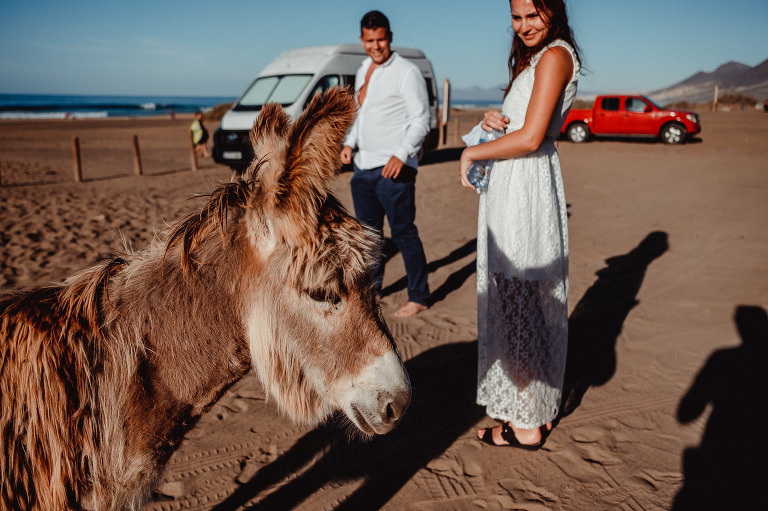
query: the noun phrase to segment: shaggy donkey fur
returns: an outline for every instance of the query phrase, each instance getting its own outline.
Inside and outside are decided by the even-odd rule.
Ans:
[[[355,114],[354,100],[348,92],[336,89],[316,98],[293,125],[278,105],[265,106],[251,134],[257,158],[242,180],[222,186],[211,195],[205,208],[172,227],[156,246],[80,272],[60,284],[0,295],[0,509],[138,509],[182,437],[228,388],[253,367],[278,406],[293,420],[313,425],[340,408],[363,434],[386,433],[396,424],[411,399],[409,381],[383,319],[367,273],[380,241],[349,216],[327,188],[339,166],[338,153],[342,139]]]

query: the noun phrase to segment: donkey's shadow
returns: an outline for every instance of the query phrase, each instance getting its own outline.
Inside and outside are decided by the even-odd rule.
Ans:
[[[326,484],[335,480],[364,479],[362,485],[335,509],[379,509],[422,468],[431,460],[438,457],[472,426],[484,417],[484,410],[475,403],[477,364],[477,341],[437,346],[422,353],[405,363],[413,385],[413,399],[406,415],[394,431],[371,441],[348,440],[338,426],[327,424],[307,433],[275,461],[264,467],[249,481],[213,509],[221,511],[239,508],[275,485],[288,481],[248,509],[280,510],[294,508]],[[301,474],[290,481],[289,476],[297,473]]]
[[[237,509],[277,485],[283,484],[248,509],[278,510],[294,508],[325,485],[336,480],[364,479],[362,485],[335,509],[380,509],[426,464],[446,451],[456,440],[485,416],[484,409],[475,403],[477,379],[477,341],[437,346],[405,362],[413,386],[413,401],[405,417],[393,432],[368,442],[348,441],[338,426],[327,424],[306,434],[274,462],[264,467],[249,481],[213,509],[219,511]],[[615,344],[627,316],[637,303],[636,297],[650,263],[662,255],[668,248],[667,233],[652,232],[627,254],[608,258],[606,267],[597,272],[598,278],[577,304],[569,320],[569,348],[561,418],[573,412],[590,386],[605,384],[613,375],[616,368]],[[451,262],[474,251],[476,241],[472,240],[445,258]]]
[[[476,259],[474,259],[450,275],[442,285],[432,291],[430,299],[432,305],[443,300],[452,292],[460,288],[476,270]],[[427,273],[433,273],[442,267],[447,266],[468,256],[477,251],[477,239],[473,238],[444,257],[427,263]],[[381,296],[387,296],[407,288],[407,276],[404,276],[382,289]],[[385,242],[383,258],[385,263],[398,253],[397,248],[391,240],[387,238]]]

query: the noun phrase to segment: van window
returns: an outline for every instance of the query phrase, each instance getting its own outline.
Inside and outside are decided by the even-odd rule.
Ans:
[[[320,79],[309,94],[305,103],[304,108],[308,105],[312,98],[317,94],[321,94],[331,88],[335,86],[341,85],[341,77],[337,75],[326,75]]]
[[[239,111],[260,110],[264,104],[272,102],[281,104],[283,106],[288,106],[294,103],[313,75],[308,74],[306,75],[291,75],[262,77],[257,79],[245,93],[233,110]]]
[[[320,79],[313,89],[308,99],[309,100],[317,94],[321,94],[331,88],[337,86],[341,84],[341,78],[337,75],[327,75]]]

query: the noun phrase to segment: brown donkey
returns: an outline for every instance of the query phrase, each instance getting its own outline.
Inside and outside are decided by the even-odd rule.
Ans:
[[[293,420],[308,425],[317,424],[339,408],[364,435],[383,434],[394,428],[410,401],[410,383],[382,316],[368,273],[380,241],[348,215],[327,187],[339,167],[340,143],[355,114],[355,100],[345,91],[335,89],[316,97],[293,125],[279,106],[265,105],[251,133],[256,159],[241,180],[216,189],[202,211],[171,227],[161,244],[70,276],[64,283],[0,296],[0,493],[0,509],[138,509],[183,436],[232,384],[253,367],[276,404]]]

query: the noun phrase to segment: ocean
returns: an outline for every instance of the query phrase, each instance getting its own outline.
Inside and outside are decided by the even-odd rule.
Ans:
[[[160,96],[54,95],[30,94],[0,94],[0,119],[20,119],[24,118],[37,119],[88,118],[137,117],[168,115],[171,110],[175,113],[193,113],[197,110],[206,111],[219,104],[234,102],[237,98],[231,97],[205,96]]]
[[[502,100],[471,99],[463,98],[461,99],[452,99],[450,104],[451,108],[462,109],[493,109],[500,110],[502,106]],[[440,105],[442,108],[442,101]]]
[[[32,94],[8,94],[0,93],[0,119],[44,119],[89,118],[167,116],[171,110],[174,114],[191,113],[200,110],[204,112],[220,104],[234,102],[237,97],[205,96],[143,96],[107,95],[54,95]],[[501,108],[501,101],[462,99],[450,102],[452,108]]]

